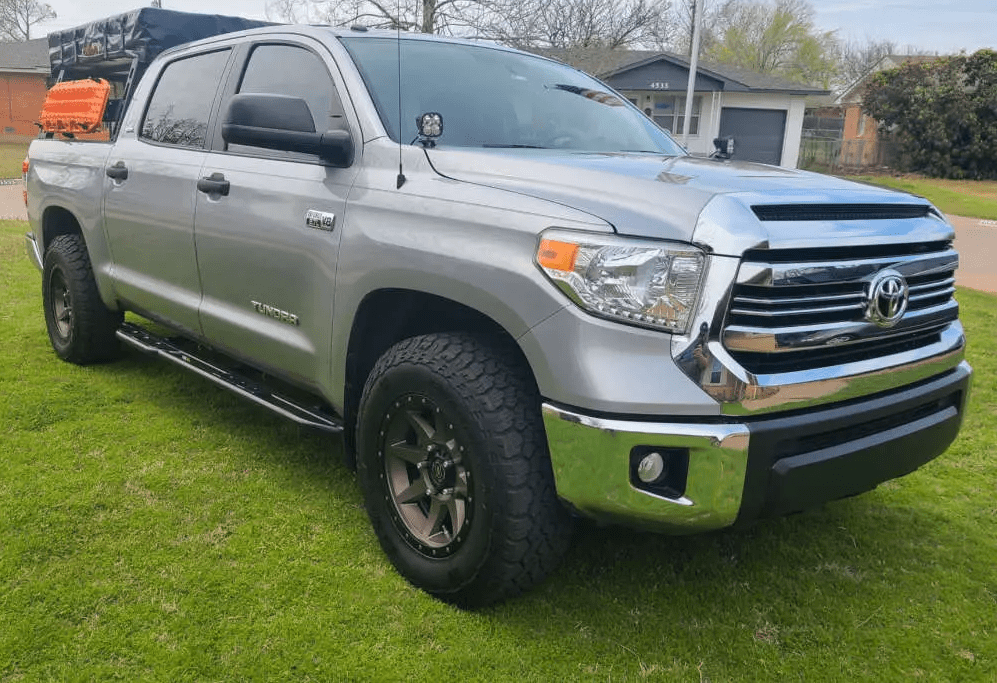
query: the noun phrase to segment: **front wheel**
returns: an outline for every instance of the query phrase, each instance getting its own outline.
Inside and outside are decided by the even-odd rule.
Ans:
[[[104,304],[99,295],[86,246],[81,236],[76,233],[56,236],[46,251],[43,272],[43,302],[47,329],[51,344],[57,355],[64,360],[82,365],[112,359],[116,354],[119,347],[114,333],[124,319],[122,313],[109,310]]]
[[[542,580],[557,564],[570,542],[571,519],[557,500],[536,387],[522,363],[511,350],[475,335],[443,333],[417,337],[400,342],[383,355],[367,380],[359,408],[358,441],[358,472],[369,516],[383,549],[399,571],[414,585],[446,601],[473,608],[516,595]]]

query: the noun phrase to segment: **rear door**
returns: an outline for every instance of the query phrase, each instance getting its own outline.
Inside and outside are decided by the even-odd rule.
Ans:
[[[209,190],[196,192],[196,241],[203,295],[199,314],[205,337],[214,345],[301,384],[312,385],[326,372],[332,329],[334,283],[347,194],[353,182],[359,162],[346,169],[329,167],[316,156],[226,144],[217,129],[201,175],[227,184],[227,195]],[[308,103],[317,131],[352,128],[354,140],[361,140],[355,121],[348,120],[342,102],[338,72],[327,48],[302,36],[278,40],[271,38],[243,46],[218,110],[224,115],[228,98],[237,93],[266,93],[301,97]]]
[[[144,110],[131,111],[103,170],[105,230],[114,266],[112,272],[117,293],[130,307],[194,334],[199,334],[198,305],[200,298],[200,285],[193,237],[196,182],[205,159],[213,106],[233,50],[216,49],[170,61],[153,78],[151,98],[144,97],[147,91],[136,92],[135,103],[149,102]]]

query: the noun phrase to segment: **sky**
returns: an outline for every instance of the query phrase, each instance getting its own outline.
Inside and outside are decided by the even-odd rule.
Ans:
[[[950,54],[965,50],[970,53],[984,47],[997,48],[997,0],[872,0],[810,0],[816,11],[816,25],[823,30],[837,30],[840,38],[862,42],[867,38],[893,41],[903,48],[909,45],[926,51]],[[37,26],[39,36],[49,31],[70,28],[94,19],[116,14],[150,4],[145,0],[46,0],[58,14],[58,18]],[[185,11],[227,14],[260,19],[265,19],[265,0],[163,0],[164,8]]]

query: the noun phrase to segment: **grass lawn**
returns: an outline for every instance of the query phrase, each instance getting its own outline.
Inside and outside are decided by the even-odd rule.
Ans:
[[[977,379],[964,432],[948,453],[909,477],[810,514],[762,522],[745,530],[675,538],[583,525],[564,564],[549,581],[521,599],[476,613],[462,613],[412,588],[391,569],[368,526],[354,476],[339,464],[337,442],[307,433],[169,364],[130,353],[114,364],[82,368],[58,361],[48,346],[41,309],[39,276],[23,254],[24,222],[0,222],[0,350],[0,681],[73,680],[403,680],[422,681],[565,680],[622,681],[997,681],[997,433],[997,298],[966,290],[959,291]]]
[[[0,143],[0,179],[22,178],[22,163],[27,154],[29,143]]]
[[[905,191],[925,197],[939,208],[944,213],[973,218],[988,219],[997,219],[997,181],[948,180],[927,178],[912,176],[906,177],[878,176],[853,176],[849,178],[861,181]]]

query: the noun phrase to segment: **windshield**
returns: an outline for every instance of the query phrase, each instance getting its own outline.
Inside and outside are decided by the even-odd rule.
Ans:
[[[401,142],[408,144],[417,139],[416,119],[421,113],[438,112],[443,116],[444,130],[436,144],[443,146],[513,148],[548,148],[604,152],[644,151],[669,155],[684,155],[684,151],[666,133],[634,107],[598,81],[567,66],[536,57],[490,47],[412,39],[348,38],[341,39],[358,67],[390,138],[399,142],[398,63],[402,65],[401,92]]]

